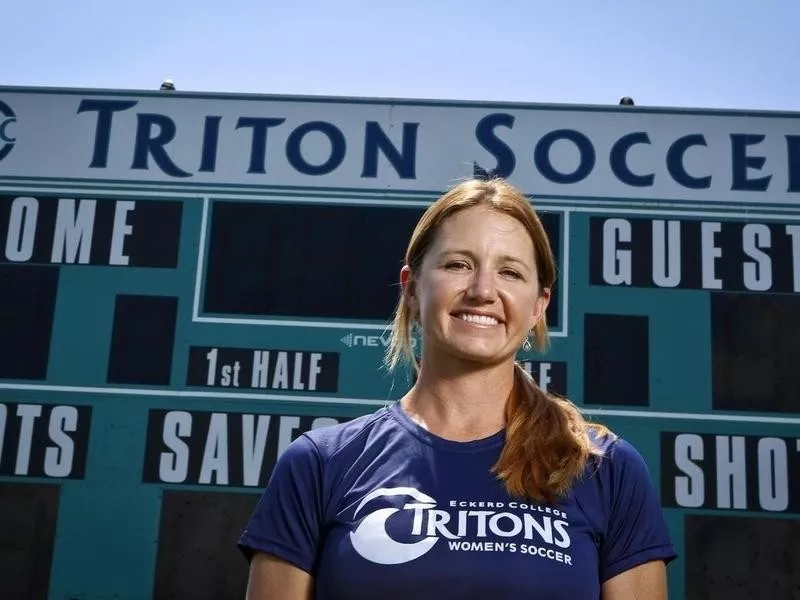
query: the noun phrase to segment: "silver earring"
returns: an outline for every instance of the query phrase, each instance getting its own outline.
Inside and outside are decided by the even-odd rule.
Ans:
[[[526,352],[530,352],[532,347],[531,341],[530,340],[530,336],[526,336],[526,337],[522,345],[522,349]]]

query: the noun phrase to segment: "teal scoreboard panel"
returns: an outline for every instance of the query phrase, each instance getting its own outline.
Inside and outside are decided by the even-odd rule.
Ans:
[[[243,598],[248,569],[235,544],[280,454],[301,432],[346,421],[397,400],[409,386],[409,373],[388,373],[381,367],[405,246],[418,217],[442,190],[480,164],[497,167],[532,195],[557,256],[559,275],[548,314],[553,346],[545,354],[519,352],[519,360],[542,387],[573,399],[591,419],[605,423],[636,446],[646,460],[680,556],[669,568],[671,598],[796,597],[800,559],[800,136],[796,118],[727,114],[675,114],[665,111],[424,103],[386,103],[97,92],[27,92],[26,99],[4,93],[0,174],[0,551],[0,597],[38,599]],[[733,165],[692,155],[706,143],[721,157],[722,131],[731,131]],[[234,131],[252,131],[245,155],[212,151],[233,139]],[[347,160],[336,132],[363,145],[353,167]],[[667,156],[663,166],[631,149],[644,141]],[[192,118],[206,129],[174,146]],[[328,136],[326,144],[297,148],[308,132]],[[662,182],[669,176],[691,191],[677,192]],[[577,156],[555,150],[558,141],[574,145]],[[524,127],[544,124],[527,138],[513,136]],[[656,186],[646,190],[646,170],[657,173]],[[88,115],[89,137],[73,122]],[[354,133],[360,118],[370,119],[361,138]],[[274,179],[249,186],[243,178],[269,176]],[[250,116],[226,129],[230,114]],[[287,117],[287,134],[281,132],[276,113]],[[338,165],[356,170],[337,180]]]
[[[14,542],[14,558],[5,562],[4,585],[30,598],[207,597],[241,594],[247,569],[234,544],[279,454],[300,433],[377,409],[408,389],[406,374],[388,374],[379,366],[386,343],[385,325],[397,298],[396,276],[407,239],[427,200],[254,197],[232,198],[5,190],[0,198],[0,277],[2,492],[6,536]],[[782,563],[796,552],[800,495],[800,421],[797,416],[800,311],[800,214],[756,215],[558,206],[542,198],[539,209],[560,263],[560,277],[549,311],[554,346],[545,356],[521,354],[519,358],[542,386],[575,399],[589,414],[631,440],[646,457],[682,557],[670,572],[674,597],[707,598],[727,586],[746,585],[749,569],[776,586],[788,585]],[[741,561],[742,569],[731,572],[730,561]]]

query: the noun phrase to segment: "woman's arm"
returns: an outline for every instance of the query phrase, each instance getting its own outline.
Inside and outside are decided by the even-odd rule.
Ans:
[[[253,555],[250,565],[249,576],[246,596],[246,600],[311,600],[313,596],[313,579],[309,573],[285,561],[262,552],[257,552]]]
[[[605,526],[601,527],[600,564],[603,600],[667,600],[667,565],[677,556],[660,502],[644,459],[635,447],[622,438],[617,438],[608,448],[598,476],[605,508]]]
[[[666,566],[663,560],[656,560],[639,565],[621,573],[604,582],[601,596],[602,600],[668,600],[667,587]]]
[[[313,441],[307,435],[301,435],[286,448],[277,460],[266,486],[237,544],[250,563],[245,599],[250,600],[309,600],[313,595],[313,578],[310,574],[320,550],[320,533],[323,517],[322,505],[325,501],[322,485],[322,460]]]

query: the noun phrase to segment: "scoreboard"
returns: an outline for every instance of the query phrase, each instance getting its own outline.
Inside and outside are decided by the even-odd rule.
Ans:
[[[401,396],[409,386],[409,374],[386,372],[381,366],[406,243],[420,214],[446,188],[482,169],[494,169],[531,195],[558,257],[558,280],[548,314],[554,342],[546,354],[520,352],[519,359],[542,387],[569,396],[590,416],[631,441],[646,459],[681,557],[669,567],[671,598],[745,598],[768,587],[772,598],[789,598],[800,585],[800,417],[800,114],[622,107],[575,106],[0,87],[0,531],[0,596],[31,598],[242,598],[248,569],[235,544],[280,453],[301,433],[370,412]]]

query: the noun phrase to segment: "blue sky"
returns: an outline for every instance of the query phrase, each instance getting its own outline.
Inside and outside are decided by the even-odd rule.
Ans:
[[[391,3],[378,0],[291,0],[284,2],[245,0],[140,0],[124,3],[105,0],[14,0],[4,3],[1,14],[5,49],[0,55],[0,85],[157,89],[162,79],[171,77],[180,90],[597,104],[617,103],[621,96],[630,95],[639,105],[790,110],[800,110],[800,0],[669,0],[605,0],[540,1],[536,0],[408,0]]]

